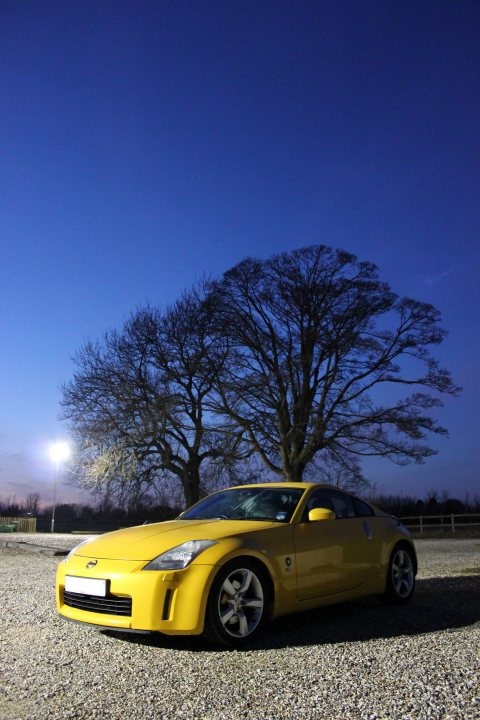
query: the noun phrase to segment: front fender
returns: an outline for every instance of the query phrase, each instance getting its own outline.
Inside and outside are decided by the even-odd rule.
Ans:
[[[232,561],[242,557],[252,559],[262,564],[271,579],[273,588],[273,615],[277,615],[296,598],[296,559],[293,547],[293,533],[290,525],[284,525],[277,528],[243,535],[224,538],[217,544],[201,555],[196,562],[200,563],[207,561],[220,568]]]

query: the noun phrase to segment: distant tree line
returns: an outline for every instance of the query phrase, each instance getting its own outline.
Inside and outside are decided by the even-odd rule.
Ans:
[[[311,246],[273,256],[265,260],[247,259],[226,272],[221,279],[200,282],[168,308],[142,307],[133,312],[120,329],[107,332],[100,341],[86,343],[75,356],[75,376],[63,389],[62,409],[76,443],[76,483],[90,492],[133,511],[147,496],[161,503],[167,498],[189,505],[213,488],[263,477],[295,481],[319,479],[350,488],[365,489],[366,481],[361,468],[362,457],[381,456],[400,464],[423,461],[435,452],[427,444],[428,435],[446,433],[430,412],[441,405],[440,394],[455,395],[458,391],[448,371],[440,367],[430,352],[445,336],[437,309],[428,304],[396,296],[371,263],[358,261],[353,255],[325,246]]]
[[[471,497],[467,494],[463,500],[450,496],[446,491],[440,492],[431,489],[422,499],[415,496],[387,494],[377,494],[367,493],[367,499],[381,509],[398,517],[444,515],[470,513],[480,513],[480,495]]]
[[[95,505],[68,503],[57,504],[55,510],[55,528],[57,532],[63,532],[109,530],[152,522],[158,522],[174,518],[181,512],[181,508],[174,505],[155,504],[151,499],[147,498],[144,504],[139,504],[134,508],[127,509],[113,505],[109,502],[104,500]],[[5,501],[0,501],[0,516],[11,517],[36,517],[37,532],[46,532],[50,531],[52,512],[52,506],[39,504],[33,513],[29,502],[17,502],[15,498],[10,498]]]

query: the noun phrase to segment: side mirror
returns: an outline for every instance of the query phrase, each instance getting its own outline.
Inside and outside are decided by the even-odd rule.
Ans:
[[[308,514],[308,518],[309,522],[315,522],[327,520],[336,520],[336,514],[332,510],[325,508],[315,508],[310,510]]]

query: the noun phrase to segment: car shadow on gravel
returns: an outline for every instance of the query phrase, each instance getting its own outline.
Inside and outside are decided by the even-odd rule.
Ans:
[[[373,597],[279,618],[268,624],[257,641],[246,647],[245,651],[329,644],[390,638],[404,635],[411,636],[424,633],[458,629],[480,622],[480,575],[424,579],[418,580],[414,597],[409,604],[401,606],[385,605]],[[121,633],[106,630],[102,633],[110,638],[139,645],[192,652],[219,651],[198,637],[166,636],[160,634],[144,635]]]

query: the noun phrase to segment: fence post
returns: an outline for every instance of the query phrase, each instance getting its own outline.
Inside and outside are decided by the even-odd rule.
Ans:
[[[455,534],[455,528],[454,515],[452,512],[451,517],[451,524],[452,536],[456,535]]]
[[[423,535],[423,519],[421,515],[419,516],[420,524],[420,535]]]

